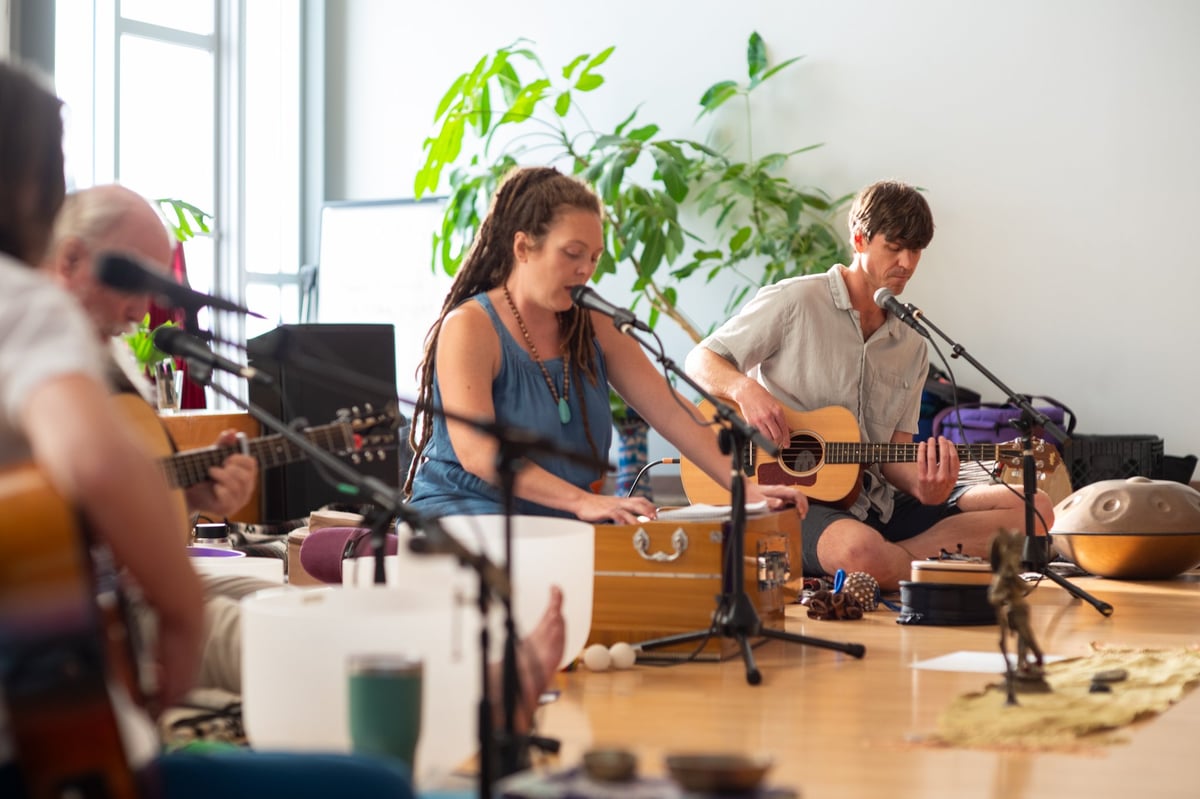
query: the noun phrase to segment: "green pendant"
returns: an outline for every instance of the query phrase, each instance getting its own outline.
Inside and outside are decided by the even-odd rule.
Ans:
[[[568,424],[571,420],[571,412],[566,398],[564,397],[558,400],[558,410],[561,423],[564,425]]]

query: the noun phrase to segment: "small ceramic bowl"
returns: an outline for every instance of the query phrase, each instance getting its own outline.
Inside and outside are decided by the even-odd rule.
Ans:
[[[768,756],[733,754],[674,754],[666,756],[666,764],[672,777],[687,791],[702,793],[746,793],[757,790],[774,761]]]
[[[599,782],[629,782],[636,776],[637,763],[635,754],[627,750],[606,748],[589,750],[583,754],[583,764],[585,772],[590,778]]]

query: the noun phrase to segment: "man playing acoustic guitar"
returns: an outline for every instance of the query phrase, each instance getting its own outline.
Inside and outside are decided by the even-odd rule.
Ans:
[[[861,190],[848,213],[853,257],[850,266],[836,265],[823,274],[792,278],[762,288],[746,306],[693,349],[686,359],[686,370],[704,389],[735,401],[745,419],[782,447],[791,439],[787,414],[841,405],[855,416],[862,441],[906,445],[912,456],[901,462],[873,463],[862,471],[861,486],[849,507],[812,503],[802,526],[804,572],[808,575],[834,574],[838,569],[871,573],[884,590],[893,590],[911,574],[911,561],[962,548],[963,553],[986,558],[989,540],[1000,529],[1024,529],[1023,497],[1003,484],[958,485],[960,458],[956,447],[944,437],[913,445],[928,362],[927,346],[917,332],[875,304],[874,295],[882,287],[900,296],[933,236],[934,224],[927,201],[915,188],[896,181],[880,181]],[[1039,535],[1052,523],[1052,502],[1040,491],[1036,499]]]
[[[124,374],[121,367],[132,363],[119,336],[146,315],[151,295],[115,291],[101,284],[95,274],[96,257],[106,252],[123,253],[168,275],[172,249],[167,231],[156,210],[138,194],[120,185],[102,185],[81,190],[67,196],[56,220],[43,269],[78,301],[91,321],[94,334],[103,348],[111,345],[109,370],[113,383],[130,393],[117,398],[127,426],[138,433],[153,456],[168,456],[174,448],[154,409],[136,393],[142,376]],[[243,596],[273,584],[256,578],[206,578],[206,639],[198,685],[239,692],[241,676],[238,600]],[[176,500],[181,517],[194,512],[221,519],[240,510],[252,496],[258,476],[258,462],[248,454],[233,454],[207,472],[208,478],[177,494]],[[223,431],[214,443],[220,448],[236,441],[235,430]]]

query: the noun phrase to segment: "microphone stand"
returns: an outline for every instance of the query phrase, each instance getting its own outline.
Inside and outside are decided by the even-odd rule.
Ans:
[[[737,643],[743,660],[748,685],[761,684],[762,676],[755,662],[748,638],[762,637],[836,650],[860,659],[866,653],[863,644],[836,642],[763,627],[759,616],[745,590],[744,543],[746,519],[744,478],[741,467],[741,455],[752,439],[765,449],[774,452],[778,449],[736,413],[731,406],[704,390],[658,347],[654,347],[633,332],[635,326],[618,323],[618,327],[650,351],[664,368],[684,381],[715,408],[714,420],[722,425],[719,441],[722,452],[731,456],[731,518],[723,527],[725,546],[722,561],[722,593],[717,596],[717,607],[710,628],[663,637],[640,643],[635,647],[643,651],[705,639],[714,632]]]
[[[470,551],[451,535],[435,520],[418,513],[407,506],[397,491],[376,478],[360,474],[337,458],[314,444],[299,432],[252,403],[243,400],[212,381],[212,364],[189,356],[193,379],[203,385],[207,385],[249,413],[262,424],[281,435],[329,473],[355,488],[380,510],[371,523],[371,537],[374,550],[376,584],[384,584],[384,530],[391,515],[397,516],[414,529],[423,530],[430,539],[431,550],[451,552],[463,564],[474,569],[479,579],[478,605],[481,615],[480,635],[482,680],[478,717],[478,734],[480,769],[479,797],[489,799],[494,781],[493,770],[492,700],[488,677],[488,658],[490,639],[488,619],[489,597],[494,594],[504,603],[507,613],[507,628],[512,636],[511,587],[508,568],[500,570],[483,554]],[[513,665],[515,670],[515,642],[510,642]],[[508,746],[515,736],[507,735],[502,743]],[[507,711],[513,701],[506,695],[504,702]],[[513,723],[510,714],[505,725],[511,730]],[[509,684],[507,657],[505,687]]]
[[[1020,430],[1023,453],[1022,465],[1025,535],[1021,565],[1027,570],[1037,572],[1066,590],[1073,596],[1087,602],[1104,616],[1111,616],[1114,610],[1112,605],[1093,596],[1049,568],[1051,536],[1048,529],[1045,536],[1036,536],[1035,520],[1036,470],[1033,453],[1032,431],[1035,426],[1042,426],[1064,444],[1069,440],[1069,436],[1049,418],[1034,408],[1027,398],[1014,392],[997,377],[967,352],[963,346],[952,339],[928,319],[921,310],[910,304],[905,305],[913,315],[950,344],[953,358],[962,357],[1008,397],[1009,401],[1021,410],[1020,418],[1011,421]]]

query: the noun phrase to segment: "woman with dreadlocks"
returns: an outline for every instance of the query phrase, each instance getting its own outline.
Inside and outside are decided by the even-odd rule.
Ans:
[[[610,384],[641,416],[719,483],[729,486],[729,463],[704,420],[664,379],[636,341],[572,302],[571,289],[590,280],[603,247],[601,205],[588,186],[551,168],[517,168],[499,186],[489,212],[427,336],[418,397],[421,408],[444,408],[448,413],[530,431],[570,452],[590,453],[597,462],[605,461],[611,441]],[[497,442],[472,426],[418,410],[409,435],[414,454],[405,489],[415,510],[431,514],[495,514],[503,511],[496,470]],[[655,507],[645,498],[608,496],[596,493],[605,476],[596,469],[562,456],[533,452],[515,477],[516,513],[572,517],[591,522],[634,523],[639,515],[654,517]],[[747,485],[747,501],[767,499],[774,509],[792,502],[803,513],[807,506],[803,495],[788,487]]]

